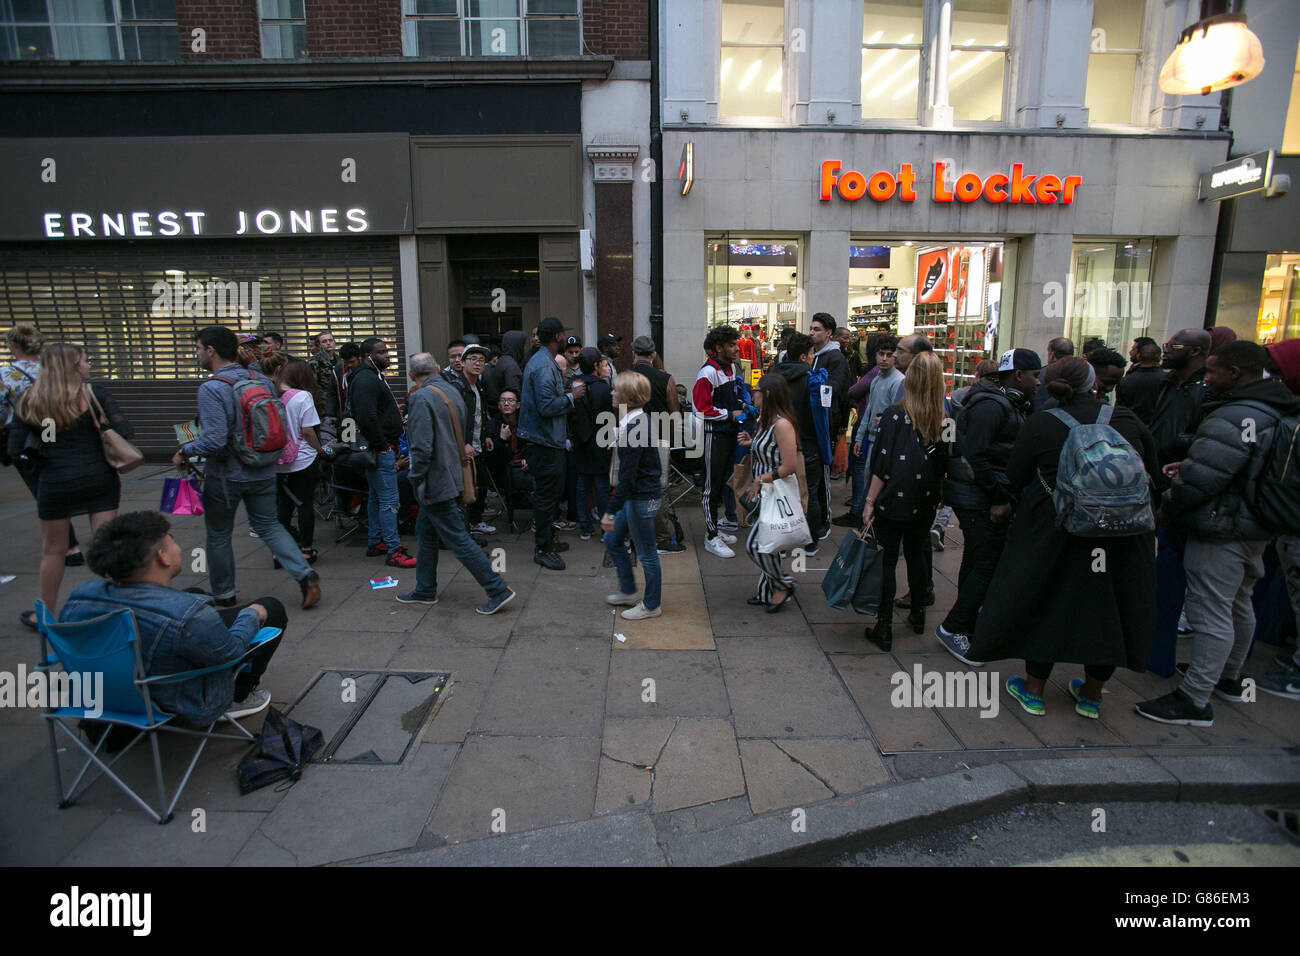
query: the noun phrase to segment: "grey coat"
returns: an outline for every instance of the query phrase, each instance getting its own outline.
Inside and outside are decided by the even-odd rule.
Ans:
[[[445,396],[460,419],[462,437],[466,434],[466,407],[457,389],[436,376],[431,376],[424,386],[412,392],[408,399],[407,437],[410,456],[410,477],[418,502],[422,505],[431,505],[458,498],[463,490],[461,463],[464,448],[457,444],[451,414],[440,394]]]

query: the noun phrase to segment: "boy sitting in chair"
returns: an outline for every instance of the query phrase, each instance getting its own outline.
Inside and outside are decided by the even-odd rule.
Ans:
[[[182,550],[169,534],[170,523],[160,513],[141,511],[120,515],[100,529],[86,558],[89,568],[104,579],[76,587],[65,604],[59,620],[76,623],[129,607],[134,613],[141,657],[149,677],[172,674],[233,662],[247,652],[252,639],[263,625],[285,630],[288,619],[282,602],[266,596],[240,608],[216,609],[207,593],[177,590],[169,584],[182,570]],[[274,639],[259,647],[237,675],[226,669],[182,682],[154,684],[149,691],[155,706],[193,725],[206,726],[223,716],[232,719],[253,715],[270,705],[270,693],[256,688],[279,641]]]

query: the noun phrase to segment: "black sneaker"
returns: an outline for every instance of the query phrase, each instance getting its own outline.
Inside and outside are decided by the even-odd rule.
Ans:
[[[895,600],[895,606],[906,609],[910,609],[912,605],[910,592]],[[933,590],[927,592],[925,606],[928,607],[935,605],[935,596]]]
[[[862,522],[860,513],[849,512],[831,520],[831,524],[838,527],[844,527],[857,528],[861,526]]]
[[[214,606],[225,608],[232,608],[237,606],[237,596],[232,596],[227,598],[213,599]]]
[[[534,562],[546,569],[557,571],[562,571],[566,569],[565,562],[554,552],[546,553],[538,551],[534,555]]]
[[[1213,691],[1214,696],[1232,702],[1243,702],[1244,687],[1241,679],[1225,678],[1220,678]],[[1178,663],[1175,668],[1179,673],[1185,675],[1189,667],[1188,663]]]
[[[671,554],[682,553],[687,550],[685,546],[679,543],[670,540],[657,546],[657,552],[660,554]]]
[[[1136,712],[1149,719],[1162,723],[1198,727],[1212,727],[1214,722],[1211,706],[1198,707],[1180,688],[1162,697],[1135,705]]]

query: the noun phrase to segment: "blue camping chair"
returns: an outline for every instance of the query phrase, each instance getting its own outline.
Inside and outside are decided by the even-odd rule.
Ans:
[[[83,622],[59,623],[39,600],[35,604],[42,649],[40,669],[48,674],[52,685],[62,683],[65,688],[84,687],[86,681],[102,674],[101,714],[85,706],[60,706],[53,693],[49,694],[49,708],[42,715],[48,722],[60,810],[69,806],[104,773],[159,824],[167,824],[208,740],[220,739],[249,743],[255,736],[236,721],[229,720],[241,736],[211,732],[216,722],[201,730],[177,725],[175,717],[162,711],[151,701],[149,689],[151,685],[187,680],[223,670],[241,668],[254,648],[280,636],[278,628],[262,628],[254,638],[246,655],[229,663],[176,674],[147,677],[143,663],[132,610],[122,609]],[[156,810],[110,769],[146,736],[151,744],[159,801]],[[164,782],[157,735],[163,731],[201,738],[198,746],[169,802]],[[65,792],[56,736],[57,726],[87,758],[70,787]],[[123,727],[137,731],[135,737],[107,762],[98,755],[113,727]],[[107,725],[92,750],[81,740],[74,722],[82,719],[97,720]],[[82,783],[92,765],[98,770]],[[66,677],[60,678],[55,665],[61,665]],[[88,703],[82,689],[80,704]]]

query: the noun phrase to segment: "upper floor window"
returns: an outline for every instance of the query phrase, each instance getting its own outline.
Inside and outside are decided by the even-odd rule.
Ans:
[[[259,7],[262,54],[264,58],[275,59],[308,58],[304,0],[259,0]]]
[[[784,0],[722,0],[719,114],[731,117],[757,117],[780,119],[783,115],[782,85],[785,54]]]
[[[174,0],[0,0],[0,60],[166,60],[179,58],[179,47]]]
[[[1133,0],[1094,0],[1094,5],[1085,99],[1090,124],[1131,124],[1135,99],[1134,92],[1142,53],[1144,4]]]
[[[1300,153],[1300,48],[1298,48],[1295,69],[1292,76],[1290,97],[1285,120],[1281,152],[1291,154]]]
[[[580,0],[403,0],[404,27],[403,40],[405,54],[411,56],[576,56],[581,54],[581,17]]]
[[[948,73],[948,98],[957,122],[984,122],[1001,120],[1009,43],[1009,16],[1010,0],[953,0],[950,59]]]
[[[925,0],[877,0],[864,2],[861,86],[862,113],[865,118],[905,119],[915,121],[918,115],[918,86],[921,73],[920,62],[923,47]]]

